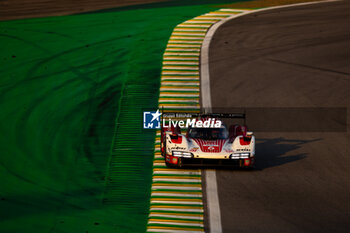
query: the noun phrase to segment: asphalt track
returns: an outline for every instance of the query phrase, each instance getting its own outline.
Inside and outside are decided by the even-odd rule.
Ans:
[[[228,108],[247,107],[350,107],[350,2],[337,2],[287,8],[256,13],[231,20],[220,27],[214,36],[210,46],[209,59],[212,106]],[[223,232],[350,232],[350,169],[350,141],[349,124],[344,132],[277,132],[257,132],[256,171],[228,170],[217,170],[217,179]],[[349,111],[347,111],[347,121],[349,122]]]

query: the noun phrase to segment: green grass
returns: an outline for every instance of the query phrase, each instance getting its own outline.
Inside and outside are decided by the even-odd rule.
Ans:
[[[178,23],[214,9],[206,5],[189,6],[160,7],[152,9],[133,9],[112,12],[0,22],[0,187],[0,231],[8,233],[15,232],[83,232],[145,232],[149,203],[149,191],[151,180],[153,152],[149,150],[142,151],[142,161],[136,165],[139,172],[117,173],[119,188],[115,187],[114,191],[117,195],[116,201],[107,204],[102,202],[102,198],[106,198],[105,177],[111,155],[119,156],[113,149],[117,142],[112,142],[115,130],[115,119],[141,128],[141,116],[131,119],[122,119],[121,109],[134,113],[141,112],[140,106],[156,107],[161,69],[162,54],[172,30]],[[141,84],[148,97],[141,105],[124,103],[125,87]],[[152,132],[140,130],[140,134],[148,138],[152,137]],[[120,129],[120,134],[115,135],[115,139],[123,138],[124,129]],[[154,146],[148,140],[146,144],[137,148]],[[128,157],[123,157],[119,163],[127,162]],[[135,156],[131,153],[127,156]]]

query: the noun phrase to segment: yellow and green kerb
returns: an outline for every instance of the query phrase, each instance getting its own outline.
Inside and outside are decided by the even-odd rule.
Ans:
[[[168,42],[163,58],[163,65],[161,77],[161,81],[159,101],[159,109],[163,109],[163,111],[180,112],[200,112],[200,103],[199,99],[200,95],[200,52],[202,43],[209,28],[214,24],[221,20],[236,14],[240,14],[246,11],[231,9],[221,9],[216,11],[207,13],[184,22],[176,26]],[[153,181],[152,185],[149,217],[147,227],[147,232],[204,232],[204,210],[202,198],[202,192],[201,171],[198,169],[185,169],[169,168],[166,166],[160,150],[160,131],[157,131],[155,143],[155,152],[153,170]]]

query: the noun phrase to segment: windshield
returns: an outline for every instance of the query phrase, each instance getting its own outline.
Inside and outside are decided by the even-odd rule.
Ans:
[[[208,140],[227,139],[228,137],[228,132],[226,128],[224,127],[220,128],[190,128],[188,132],[188,137],[191,138]]]

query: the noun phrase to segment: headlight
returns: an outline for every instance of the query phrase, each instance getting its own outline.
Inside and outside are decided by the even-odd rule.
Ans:
[[[243,159],[248,158],[250,157],[250,153],[234,153],[230,155],[230,158],[233,159]]]
[[[172,154],[174,157],[178,157],[191,158],[193,157],[193,154],[189,152],[175,151],[173,151]]]
[[[176,157],[181,157],[182,156],[182,152],[178,151],[174,151],[173,150],[172,155]]]

